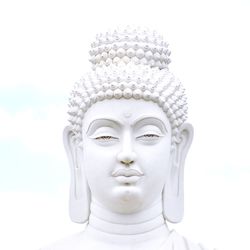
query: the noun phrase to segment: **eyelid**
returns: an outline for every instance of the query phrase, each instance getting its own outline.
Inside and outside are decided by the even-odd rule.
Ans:
[[[119,121],[117,121],[110,119],[97,119],[93,121],[92,121],[89,125],[86,132],[86,135],[90,136],[95,133],[95,131],[101,128],[118,129],[119,129],[120,125]]]
[[[143,134],[136,137],[136,138],[147,137],[148,135],[152,135],[158,137],[164,137],[162,136],[164,135],[153,132],[146,132],[148,133],[143,133]]]
[[[138,143],[141,143],[147,145],[153,145],[157,143],[162,139],[160,138],[164,136],[163,135],[159,135],[155,133],[145,133],[147,134],[143,134],[137,137],[136,136],[136,141],[137,139]]]
[[[149,125],[145,125],[137,129],[136,133],[137,135],[150,134],[154,134],[160,136],[164,136],[164,134],[162,130],[157,126],[150,124]]]
[[[113,127],[107,126],[100,126],[102,127],[98,127],[91,129],[91,133],[87,133],[88,137],[93,139],[94,138],[102,136],[108,136],[117,137],[116,134],[117,136],[117,132]]]
[[[140,129],[144,127],[151,126],[152,126],[158,129],[163,134],[165,134],[169,132],[165,125],[160,119],[153,117],[148,117],[144,118],[141,118],[136,121],[133,126],[136,129]]]
[[[97,139],[103,137],[109,137],[113,138],[118,139],[118,137],[109,133],[99,133],[101,134],[96,134],[95,136],[95,134],[89,137],[89,138],[93,139]]]
[[[93,139],[95,143],[101,146],[110,146],[115,144],[120,141],[118,137],[115,137],[109,134],[106,133],[104,134],[97,135],[97,137],[91,137],[91,139]]]
[[[111,142],[112,140],[112,142],[120,140],[119,139],[119,138],[108,135],[103,135],[105,136],[99,136],[95,138],[92,138],[95,140],[101,142]]]
[[[114,134],[109,132],[101,132],[99,133],[95,133],[90,136],[89,137],[89,138],[94,139],[96,139],[100,137],[111,137],[117,139],[119,138]]]

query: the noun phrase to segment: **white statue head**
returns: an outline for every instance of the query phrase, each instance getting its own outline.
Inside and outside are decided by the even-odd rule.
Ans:
[[[192,141],[193,129],[191,125],[185,122],[187,117],[187,105],[183,85],[168,71],[168,64],[170,63],[168,45],[154,32],[127,29],[99,35],[93,44],[90,53],[92,57],[93,69],[80,82],[76,83],[71,95],[69,112],[71,125],[64,129],[64,143],[68,156],[71,169],[70,209],[71,220],[82,223],[88,220],[90,209],[90,204],[93,200],[109,210],[116,213],[132,214],[146,209],[156,202],[162,199],[164,217],[171,222],[179,222],[183,216],[183,178],[185,158]]]

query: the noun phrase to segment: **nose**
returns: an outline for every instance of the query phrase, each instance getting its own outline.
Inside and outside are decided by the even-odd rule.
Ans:
[[[132,143],[127,141],[128,142],[124,142],[123,145],[122,150],[118,153],[117,158],[118,161],[127,167],[134,163],[136,160],[136,154],[132,149]]]
[[[136,156],[135,152],[131,151],[123,151],[119,153],[117,157],[118,161],[126,166],[130,166],[132,164],[136,161]]]

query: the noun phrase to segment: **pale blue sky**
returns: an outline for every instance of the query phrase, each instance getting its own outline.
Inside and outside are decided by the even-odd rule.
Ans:
[[[61,107],[65,109],[67,101],[67,97],[54,93],[39,91],[39,89],[32,85],[23,85],[21,84],[14,87],[9,87],[5,86],[1,88],[0,99],[0,103],[1,111],[5,113],[6,119],[3,119],[1,126],[6,130],[1,132],[0,150],[1,154],[0,163],[1,169],[3,174],[0,175],[0,190],[7,191],[27,191],[31,189],[34,191],[50,190],[54,189],[55,184],[54,179],[59,181],[64,181],[65,177],[64,171],[58,171],[57,166],[63,164],[58,157],[54,157],[52,150],[50,154],[38,146],[38,150],[32,148],[32,154],[30,148],[36,147],[42,137],[47,136],[43,134],[48,132],[45,130],[49,128],[49,122],[55,122],[49,120],[47,111],[51,108],[51,104]],[[46,123],[46,127],[41,126],[37,127],[39,121]],[[29,139],[29,146],[25,141],[26,135]],[[46,147],[46,145],[40,145],[40,147]],[[25,121],[25,114],[28,116]],[[22,127],[26,127],[23,132]],[[43,184],[46,179],[46,185]],[[24,134],[29,132],[29,135]],[[62,142],[61,139],[58,144]]]
[[[248,232],[250,204],[249,199],[250,181],[250,160],[249,156],[250,126],[249,110],[250,104],[249,89],[250,39],[249,31],[250,17],[250,1],[197,1],[165,1],[161,0],[137,1],[129,0],[122,2],[113,0],[71,1],[46,0],[42,1],[26,0],[22,1],[10,0],[0,3],[0,143],[0,193],[1,197],[0,216],[0,234],[4,236],[0,243],[0,249],[34,249],[64,236],[82,230],[81,225],[75,225],[69,221],[67,211],[69,176],[68,166],[62,143],[62,132],[67,120],[66,116],[68,95],[72,86],[89,68],[88,55],[89,45],[96,33],[121,25],[131,24],[140,25],[156,29],[169,41],[172,52],[170,70],[180,78],[187,90],[190,111],[189,120],[195,127],[195,138],[186,163],[186,182],[185,219],[180,225],[174,226],[178,231],[191,238],[222,250],[249,249]]]

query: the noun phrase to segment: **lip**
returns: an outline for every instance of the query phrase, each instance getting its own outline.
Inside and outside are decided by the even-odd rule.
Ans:
[[[115,171],[112,174],[113,177],[121,177],[119,176],[127,177],[131,177],[135,176],[139,177],[143,176],[143,173],[140,171],[136,169],[119,169]]]
[[[115,177],[116,181],[121,184],[133,184],[137,182],[141,177],[142,176],[132,176],[128,177],[124,176],[117,176],[119,177]]]
[[[116,181],[120,183],[121,184],[132,184],[137,182],[144,174],[140,171],[136,169],[118,169],[112,173],[112,176],[115,177]]]

